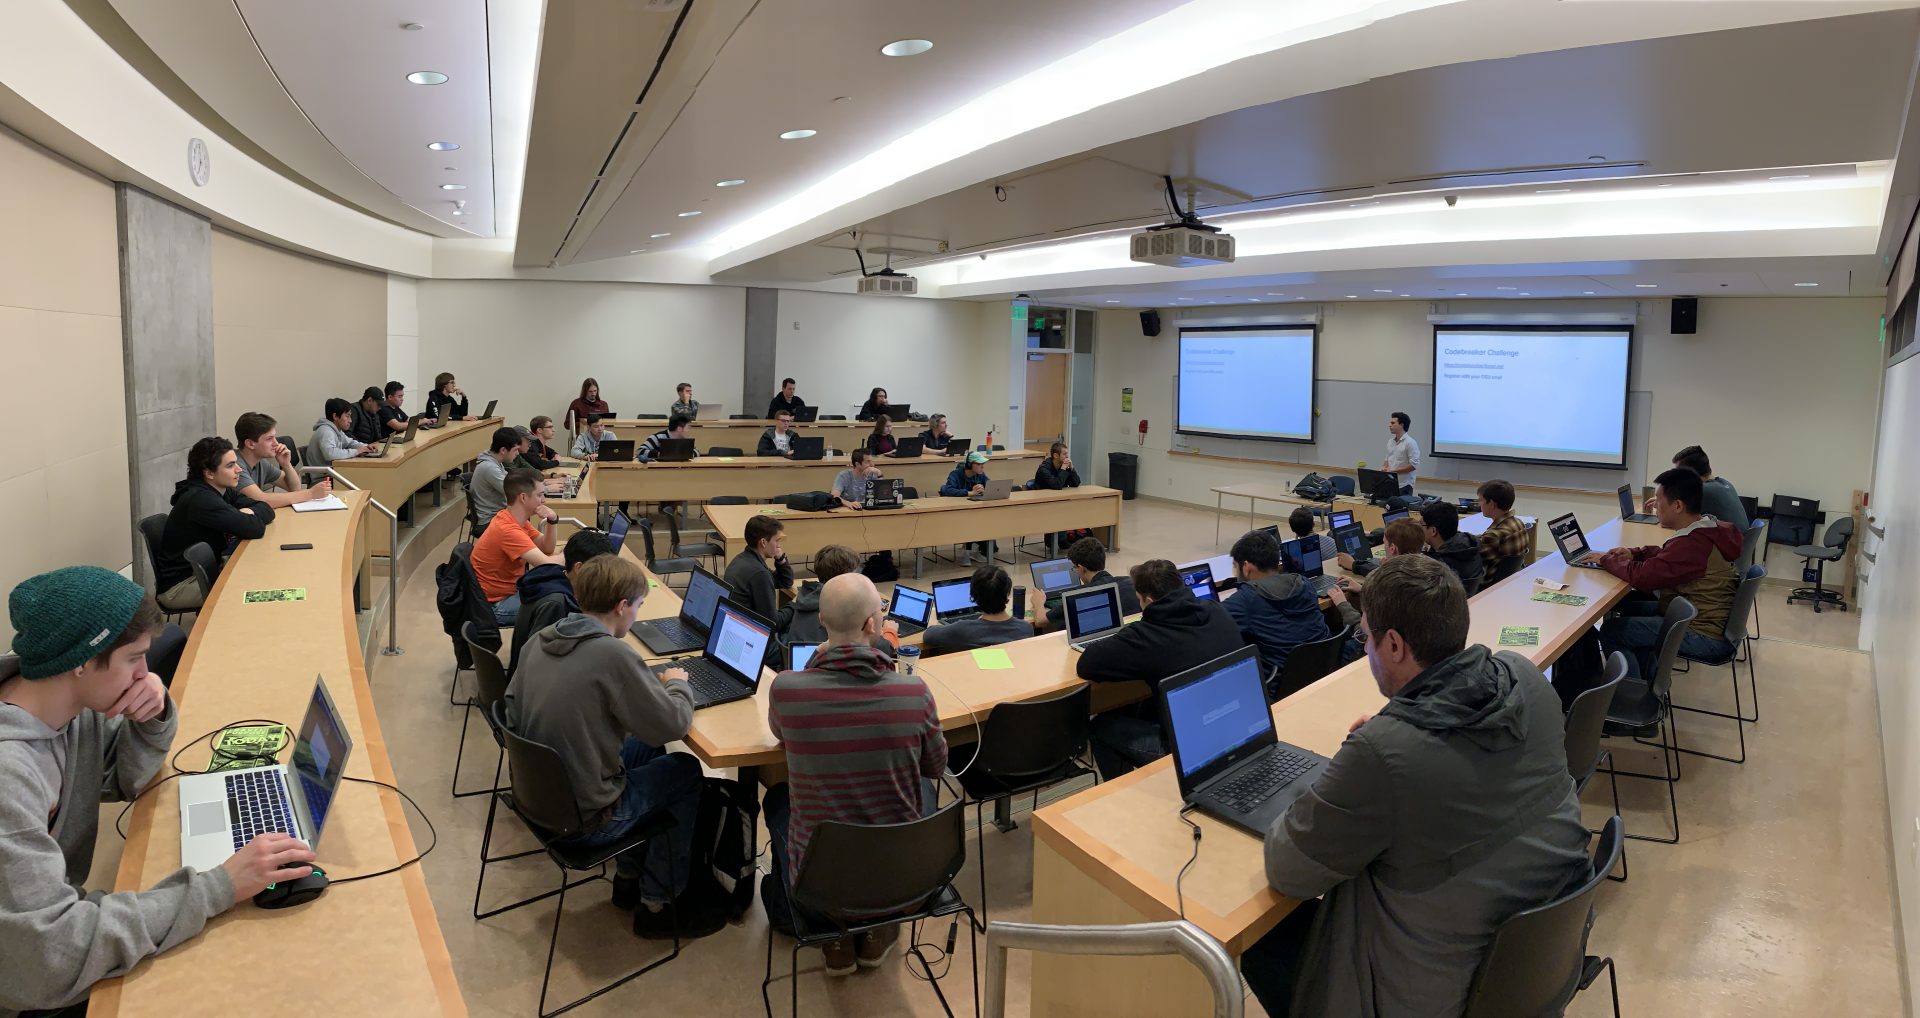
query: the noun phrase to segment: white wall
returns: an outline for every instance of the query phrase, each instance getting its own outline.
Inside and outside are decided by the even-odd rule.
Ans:
[[[1872,453],[1881,348],[1877,337],[1881,300],[1862,298],[1703,298],[1696,336],[1670,336],[1667,301],[1641,301],[1632,388],[1653,393],[1646,478],[1667,468],[1672,451],[1698,443],[1742,493],[1766,499],[1775,491],[1819,497],[1826,506],[1846,511],[1852,491],[1867,483]],[[1140,453],[1142,494],[1212,506],[1212,486],[1241,481],[1294,480],[1304,468],[1199,460],[1166,454],[1173,428],[1172,389],[1178,351],[1172,312],[1164,312],[1161,336],[1144,337],[1135,312],[1101,312],[1097,328],[1095,430],[1099,476],[1105,477],[1106,451]],[[1322,379],[1427,384],[1431,379],[1431,331],[1427,301],[1345,302],[1327,307],[1320,345]],[[1609,491],[1605,496],[1524,493],[1521,512],[1611,511],[1618,472],[1594,471],[1593,488]],[[1247,442],[1251,456],[1286,457],[1297,447]],[[1488,463],[1462,473],[1478,479],[1499,475],[1500,465]],[[1120,413],[1120,388],[1134,387],[1134,414]],[[1538,310],[1541,302],[1500,302],[1502,311]],[[1432,484],[1435,494],[1469,494],[1467,485]],[[1143,417],[1152,425],[1144,447],[1137,444],[1136,423]]]
[[[411,278],[391,275],[387,277],[387,348],[386,371],[384,378],[366,384],[383,386],[387,380],[411,380],[419,377],[419,343],[420,327],[418,281]],[[340,394],[350,400],[358,400],[361,390]]]

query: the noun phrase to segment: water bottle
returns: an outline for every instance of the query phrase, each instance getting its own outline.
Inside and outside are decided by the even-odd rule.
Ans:
[[[921,648],[917,645],[905,645],[898,649],[896,661],[896,670],[907,677],[916,675],[917,664],[921,655]]]

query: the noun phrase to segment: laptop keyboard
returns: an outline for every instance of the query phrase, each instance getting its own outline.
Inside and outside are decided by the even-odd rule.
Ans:
[[[723,699],[734,696],[740,691],[740,685],[734,676],[709,659],[699,658],[674,665],[687,671],[689,683],[701,699],[710,700]]]
[[[1338,583],[1338,576],[1323,575],[1323,576],[1313,578],[1313,583],[1316,593],[1324,594]]]
[[[1207,792],[1217,803],[1244,813],[1251,813],[1267,800],[1312,769],[1315,763],[1313,758],[1281,748],[1269,749],[1261,762],[1243,771],[1231,779],[1215,785]]]
[[[681,621],[679,617],[656,620],[653,624],[654,630],[662,636],[677,643],[685,643],[693,639],[694,635]]]
[[[283,772],[278,768],[232,774],[225,778],[232,832],[233,849],[237,852],[260,833],[277,832],[298,836],[292,818],[292,807],[285,785]]]

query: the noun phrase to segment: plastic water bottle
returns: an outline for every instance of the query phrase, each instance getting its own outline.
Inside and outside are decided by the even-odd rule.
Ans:
[[[921,655],[921,648],[917,645],[905,645],[898,649],[896,661],[896,670],[904,675],[911,676],[916,675],[917,665]]]

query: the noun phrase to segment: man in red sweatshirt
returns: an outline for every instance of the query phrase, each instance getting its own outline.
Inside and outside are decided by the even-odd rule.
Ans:
[[[1675,467],[1657,476],[1654,510],[1663,528],[1677,532],[1661,546],[1610,549],[1601,559],[1605,569],[1637,590],[1657,594],[1656,599],[1629,598],[1603,623],[1600,634],[1603,652],[1626,651],[1630,677],[1649,680],[1656,662],[1661,617],[1672,596],[1685,596],[1699,612],[1689,624],[1680,649],[1690,656],[1711,658],[1732,653],[1724,632],[1739,580],[1734,564],[1742,553],[1743,535],[1734,525],[1702,513],[1703,486],[1699,474]]]

